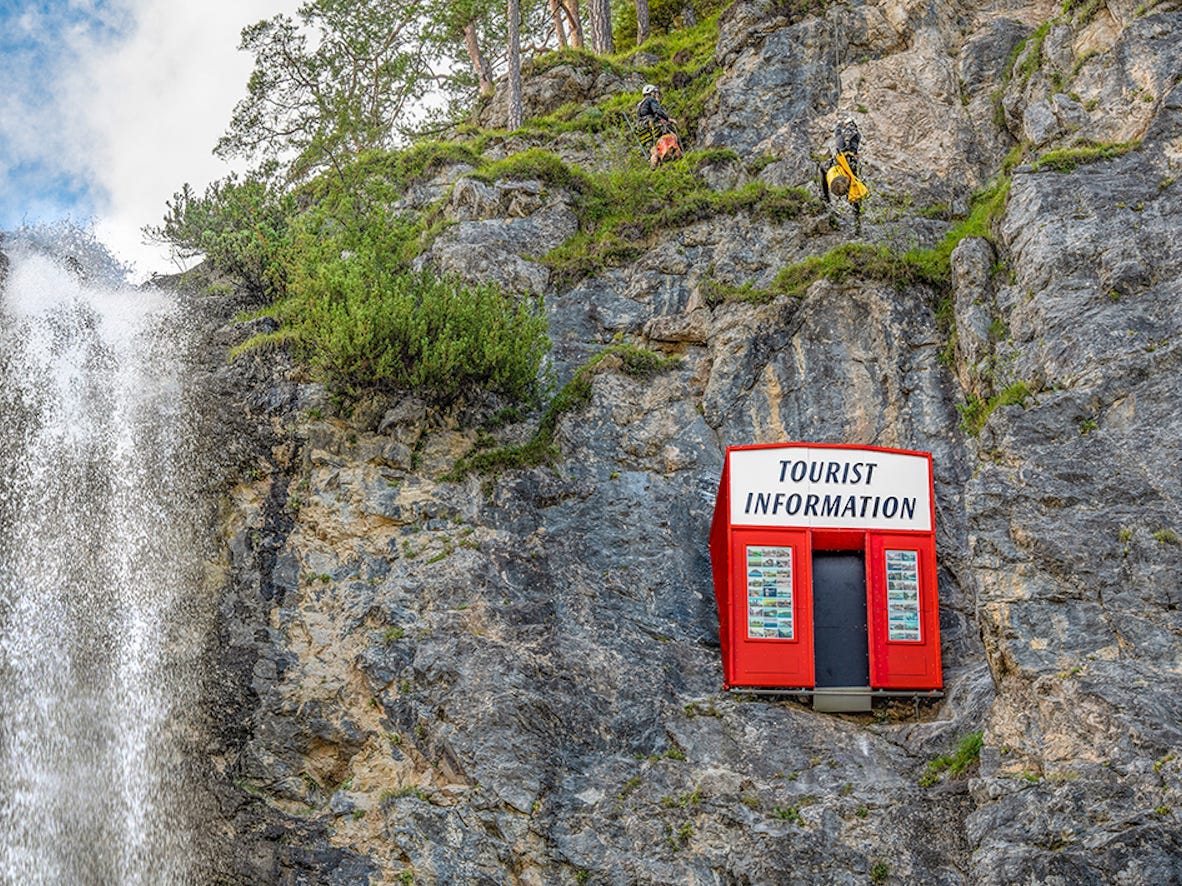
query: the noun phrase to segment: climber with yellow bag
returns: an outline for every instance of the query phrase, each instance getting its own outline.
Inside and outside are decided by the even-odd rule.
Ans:
[[[831,202],[830,194],[845,198],[853,207],[860,222],[860,201],[868,195],[869,189],[857,178],[861,134],[853,117],[848,115],[839,121],[835,128],[834,143],[835,153],[823,163],[818,161],[822,193],[826,202]]]

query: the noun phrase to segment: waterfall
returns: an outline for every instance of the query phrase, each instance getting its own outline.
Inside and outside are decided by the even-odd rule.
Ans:
[[[7,241],[10,262],[0,301],[0,757],[0,883],[190,883],[194,876],[194,794],[186,746],[195,743],[193,709],[200,693],[201,617],[193,613],[201,583],[191,435],[186,432],[177,305],[162,293],[125,286],[110,262],[81,247],[76,230],[50,244]]]

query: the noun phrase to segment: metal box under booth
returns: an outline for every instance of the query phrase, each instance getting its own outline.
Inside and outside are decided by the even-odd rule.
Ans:
[[[815,708],[831,710],[868,710],[874,695],[937,695],[942,686],[931,454],[875,447],[792,443],[728,447],[711,527],[710,548],[719,619],[725,687],[812,693]]]

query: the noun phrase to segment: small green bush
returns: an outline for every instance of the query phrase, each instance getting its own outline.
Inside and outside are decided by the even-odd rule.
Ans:
[[[272,296],[283,291],[285,274],[284,255],[289,245],[289,224],[296,205],[294,197],[287,193],[265,172],[241,178],[235,174],[213,183],[199,196],[187,184],[166,203],[166,214],[162,225],[145,228],[145,234],[155,241],[169,244],[180,258],[204,257],[215,270],[239,279],[255,295]]]
[[[1052,25],[1052,21],[1046,21],[1037,28],[1015,51],[1015,56],[1021,55],[1029,48],[1014,72],[1024,87],[1041,66],[1043,59],[1043,45]]]
[[[919,780],[921,786],[928,787],[938,782],[943,774],[959,775],[978,763],[981,750],[983,746],[983,732],[978,731],[969,734],[962,738],[953,754],[940,756],[930,762]]]
[[[771,814],[775,818],[787,821],[798,826],[803,825],[803,819],[800,813],[800,804],[796,804],[791,806],[786,807],[778,805],[774,807]]]
[[[489,183],[503,179],[516,180],[537,179],[551,186],[564,188],[578,195],[587,195],[595,189],[592,179],[577,166],[567,164],[554,153],[538,148],[531,148],[489,165],[473,174],[472,178]]]
[[[971,397],[957,407],[962,419],[962,429],[974,436],[978,434],[993,411],[1002,406],[1015,405],[1023,405],[1033,395],[1027,383],[1019,381],[1010,385],[999,393],[987,398]]]
[[[355,254],[319,265],[313,286],[277,305],[272,312],[284,326],[282,332],[317,374],[334,389],[350,397],[365,389],[398,391],[411,390],[440,404],[453,403],[475,388],[526,402],[537,397],[541,362],[549,347],[545,316],[537,299],[513,297],[495,285],[467,286],[455,279],[402,271],[382,274],[365,256]]]

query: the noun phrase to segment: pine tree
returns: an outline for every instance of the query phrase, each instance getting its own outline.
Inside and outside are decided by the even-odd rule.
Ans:
[[[602,54],[610,54],[614,52],[614,46],[612,34],[610,0],[588,0],[588,12],[591,42],[591,47],[594,52]]]
[[[508,29],[508,64],[509,108],[508,129],[515,130],[522,126],[523,116],[520,46],[520,19],[521,13],[520,0],[508,0],[507,5]]]

